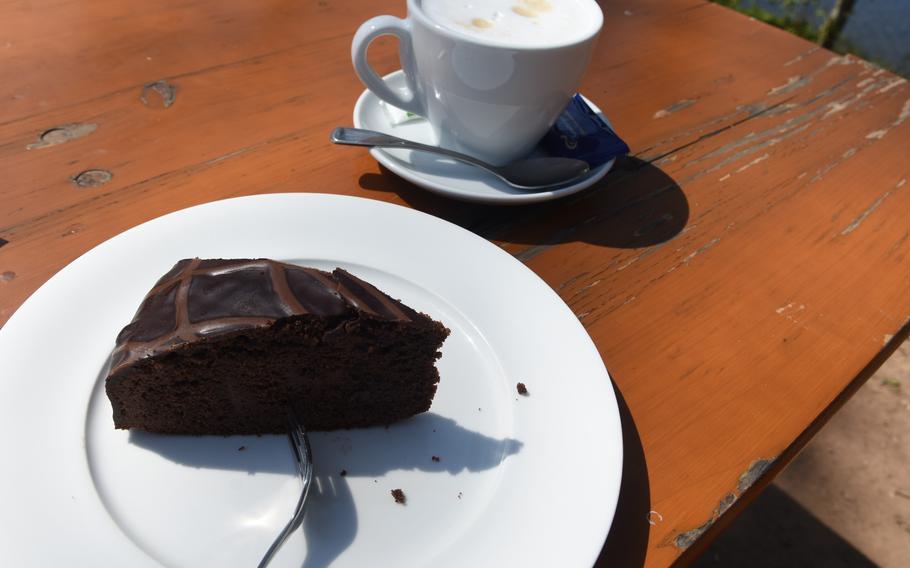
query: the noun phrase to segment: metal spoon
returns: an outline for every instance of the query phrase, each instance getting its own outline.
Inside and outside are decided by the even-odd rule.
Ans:
[[[523,190],[543,190],[566,184],[585,175],[590,169],[588,162],[578,159],[554,157],[543,157],[523,159],[501,166],[495,166],[468,155],[439,147],[427,145],[378,132],[363,129],[340,127],[331,132],[332,143],[340,144],[375,147],[385,147],[418,150],[443,155],[481,168],[496,176],[511,186]]]

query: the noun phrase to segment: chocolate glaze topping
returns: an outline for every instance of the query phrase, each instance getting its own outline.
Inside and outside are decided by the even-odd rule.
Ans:
[[[181,260],[149,291],[133,319],[118,335],[111,361],[111,373],[146,357],[169,351],[176,347],[198,339],[246,329],[266,326],[281,318],[306,315],[348,317],[360,316],[393,321],[416,321],[418,313],[339,267],[330,273],[264,259],[204,260],[198,258]]]

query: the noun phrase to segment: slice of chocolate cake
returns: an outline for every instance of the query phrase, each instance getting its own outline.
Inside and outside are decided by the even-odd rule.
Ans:
[[[388,424],[429,410],[440,377],[434,365],[449,330],[340,268],[331,273],[267,260],[191,260],[181,260],[149,291],[134,318],[118,335],[106,384],[116,428],[166,433],[230,435],[285,432],[290,409],[294,411],[308,430],[326,430]]]

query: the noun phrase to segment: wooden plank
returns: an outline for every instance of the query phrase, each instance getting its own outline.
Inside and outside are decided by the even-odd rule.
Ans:
[[[905,83],[858,60],[821,53],[805,62],[803,71],[813,82],[791,90],[785,104],[769,93],[765,113],[676,150],[657,161],[662,170],[643,164],[633,175],[606,182],[601,199],[587,198],[535,221],[555,230],[546,242],[518,233],[506,248],[522,258],[561,294],[595,339],[634,418],[647,461],[649,499],[630,514],[644,529],[649,510],[657,521],[646,539],[648,564],[665,565],[712,526],[717,516],[750,490],[739,478],[773,460],[787,461],[793,454],[794,433],[818,427],[817,419],[871,360],[880,360],[895,344],[893,336],[905,337],[910,314],[908,297],[907,226],[900,216],[910,204],[910,170],[901,149],[910,137],[910,90]],[[717,497],[691,508],[690,491]]]
[[[142,85],[166,78],[174,78],[307,44],[315,44],[341,34],[351,37],[357,24],[379,13],[373,2],[337,2],[333,0],[264,0],[252,3],[241,0],[210,2],[203,0],[166,0],[151,3],[134,0],[40,0],[29,2],[10,1],[0,4],[0,20],[3,31],[0,53],[0,124],[94,99],[114,92],[129,91],[137,98]],[[285,80],[304,86],[310,75],[286,76]],[[387,6],[386,12],[404,16],[404,4]]]

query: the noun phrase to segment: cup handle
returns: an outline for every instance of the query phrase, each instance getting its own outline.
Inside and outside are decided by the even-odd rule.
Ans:
[[[411,26],[409,21],[390,16],[385,15],[375,17],[363,23],[354,36],[352,44],[352,60],[355,71],[364,85],[378,97],[388,103],[404,110],[421,116],[425,115],[422,102],[418,99],[415,84],[415,69],[411,35]],[[368,63],[367,54],[370,43],[376,38],[383,35],[393,35],[399,39],[399,57],[410,95],[406,97],[390,88]]]

